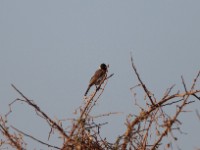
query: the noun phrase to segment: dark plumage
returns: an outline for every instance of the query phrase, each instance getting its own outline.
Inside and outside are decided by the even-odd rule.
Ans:
[[[99,85],[102,84],[106,76],[107,68],[107,67],[104,63],[100,65],[100,69],[97,70],[90,80],[88,87],[85,93],[85,97],[86,96],[88,92],[91,87],[91,86],[95,85]]]

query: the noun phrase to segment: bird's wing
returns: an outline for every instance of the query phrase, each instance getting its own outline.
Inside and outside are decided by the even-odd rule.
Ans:
[[[91,86],[95,84],[101,77],[102,79],[102,75],[103,76],[105,72],[102,70],[100,69],[95,72],[95,73],[92,77],[90,81],[90,84],[89,85]]]

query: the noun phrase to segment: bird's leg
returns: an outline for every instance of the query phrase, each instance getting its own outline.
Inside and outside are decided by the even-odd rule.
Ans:
[[[96,89],[97,92],[99,90],[99,86],[97,85],[95,85]]]
[[[97,92],[100,88],[101,90],[101,84],[97,85],[94,86],[96,86],[96,90]]]

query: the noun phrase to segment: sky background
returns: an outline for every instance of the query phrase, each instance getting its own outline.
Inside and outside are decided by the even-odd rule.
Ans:
[[[0,114],[4,114],[9,111],[8,104],[20,96],[11,88],[11,83],[21,90],[26,96],[35,101],[40,107],[44,111],[51,117],[60,119],[76,117],[73,113],[83,102],[83,96],[91,76],[102,62],[110,65],[109,72],[115,75],[110,79],[102,96],[98,104],[92,113],[95,115],[110,112],[123,112],[123,114],[102,118],[99,122],[110,122],[107,126],[102,127],[102,135],[111,141],[124,132],[125,128],[124,122],[128,114],[138,114],[139,110],[134,104],[130,88],[138,83],[131,67],[130,56],[130,52],[132,52],[135,63],[142,78],[146,85],[155,95],[159,99],[167,88],[176,83],[174,91],[183,90],[181,83],[181,75],[183,75],[189,87],[200,68],[200,15],[200,0],[154,0],[150,1],[138,0],[128,0],[124,1],[118,0],[58,0],[36,0],[32,1],[22,0],[0,0],[0,71]],[[47,141],[48,134],[50,130],[42,119],[35,115],[35,111],[25,104],[18,103],[13,106],[13,113],[8,117],[9,124],[11,124],[27,133],[31,133],[36,137],[42,140]],[[192,112],[182,114],[180,119],[183,123],[182,130],[189,134],[185,135],[177,134],[179,140],[177,143],[183,150],[199,148],[200,123],[194,111],[196,109],[200,111],[200,104],[198,101],[187,108]],[[38,149],[42,147],[35,142],[28,139],[30,149],[34,148]],[[57,136],[51,138],[50,142],[54,143],[59,146],[59,142],[56,140]],[[69,125],[69,120],[63,124]]]

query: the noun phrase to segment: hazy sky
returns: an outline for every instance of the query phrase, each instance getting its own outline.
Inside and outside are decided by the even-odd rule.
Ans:
[[[134,106],[130,88],[138,83],[131,67],[130,56],[130,51],[133,54],[134,60],[142,78],[149,88],[158,98],[162,96],[165,90],[172,85],[176,84],[175,92],[179,89],[183,90],[180,76],[183,75],[189,86],[200,68],[200,0],[145,0],[128,0],[124,1],[118,0],[56,0],[36,0],[32,1],[24,0],[0,0],[0,67],[1,71],[0,86],[0,114],[5,114],[8,110],[8,104],[20,96],[10,87],[11,82],[17,87],[28,97],[33,100],[51,117],[61,119],[74,117],[73,111],[81,105],[83,101],[83,95],[86,89],[91,76],[102,62],[110,65],[109,72],[115,74],[109,81],[104,93],[93,114],[98,114],[108,112],[123,112],[123,114],[109,117],[99,120],[99,123],[104,122],[110,122],[107,126],[102,127],[102,135],[111,141],[126,130],[124,123],[127,115],[131,113],[138,114],[138,109]],[[18,103],[14,105],[13,112],[9,117],[9,123],[20,129],[28,133],[33,133],[34,136],[45,141],[50,130],[47,126],[46,122],[36,116],[33,110],[26,105]],[[183,122],[182,131],[189,133],[186,135],[177,134],[180,147],[185,150],[199,147],[200,122],[196,117],[195,112],[181,114],[181,118]],[[200,104],[198,101],[187,108],[191,111],[197,109],[200,111]],[[30,149],[43,147],[30,140]],[[66,121],[66,126],[70,124]],[[50,142],[55,140],[53,137]]]

